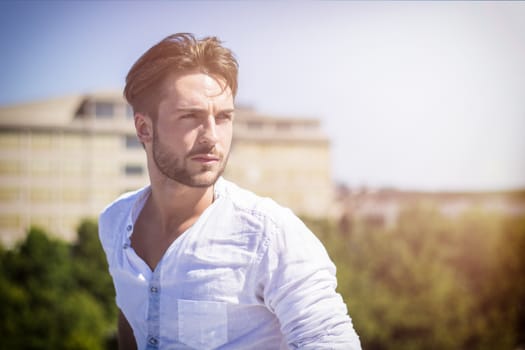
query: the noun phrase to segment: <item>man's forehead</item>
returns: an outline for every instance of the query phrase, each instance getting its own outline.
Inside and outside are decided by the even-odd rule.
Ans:
[[[234,104],[231,89],[218,81],[211,76],[201,73],[196,74],[180,76],[169,79],[166,83],[163,97],[161,103],[166,107],[172,109],[208,109],[210,105],[214,105],[217,109],[234,109]]]
[[[173,74],[168,76],[165,81],[164,86],[169,89],[173,89],[190,88],[204,90],[204,89],[212,91],[217,90],[231,90],[227,83],[225,79],[219,76],[209,74],[198,71],[190,71],[185,73]]]
[[[227,99],[232,97],[232,93],[230,88],[223,79],[217,78],[204,73],[194,73],[190,74],[187,74],[171,77],[167,79],[165,86],[168,93],[174,93],[182,96],[188,99],[208,98],[221,99]]]
[[[209,104],[213,104],[219,106],[225,107],[229,107],[233,106],[233,99],[231,93],[228,88],[228,91],[225,90],[215,91],[212,93],[200,90],[189,90],[184,93],[180,93],[170,94],[168,98],[171,104],[177,108],[195,108],[205,106]]]

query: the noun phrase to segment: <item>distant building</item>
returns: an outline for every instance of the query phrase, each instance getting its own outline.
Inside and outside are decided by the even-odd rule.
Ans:
[[[387,228],[393,228],[397,223],[402,210],[423,206],[434,209],[444,216],[450,218],[454,218],[473,210],[490,213],[497,213],[512,216],[520,216],[525,215],[525,190],[521,190],[494,192],[431,192],[407,191],[392,189],[379,189],[357,188],[351,189],[341,185],[336,191],[337,207],[340,211],[339,216],[340,227],[344,233],[349,233],[352,229],[353,222],[360,221],[373,226]]]
[[[38,225],[68,240],[74,239],[77,226],[82,218],[91,217],[95,218],[104,207],[122,193],[149,184],[145,153],[135,135],[132,112],[120,93],[111,92],[75,96],[0,108],[0,240],[8,246],[22,237],[30,225]],[[328,216],[332,210],[332,186],[330,170],[330,140],[322,133],[319,120],[300,118],[278,118],[257,114],[254,110],[240,108],[236,114],[232,152],[225,177],[263,196],[269,196],[301,215],[320,217]]]

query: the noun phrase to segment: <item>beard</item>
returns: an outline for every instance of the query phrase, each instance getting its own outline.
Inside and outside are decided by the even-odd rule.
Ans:
[[[152,147],[153,159],[159,171],[166,177],[189,187],[196,187],[201,188],[213,186],[223,172],[229,157],[229,152],[225,155],[221,152],[217,151],[215,147],[206,145],[196,147],[182,157],[175,157],[159,139],[157,135],[158,134],[156,129],[153,136],[153,143]],[[202,154],[210,154],[219,159],[218,162],[210,165],[208,164],[194,165],[192,170],[191,157]]]

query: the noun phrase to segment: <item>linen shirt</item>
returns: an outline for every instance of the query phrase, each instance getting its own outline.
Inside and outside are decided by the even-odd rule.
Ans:
[[[131,326],[139,349],[222,349],[339,349],[350,350],[361,349],[359,340],[341,296],[336,291],[335,267],[321,243],[307,227],[289,210],[266,198],[261,198],[220,177],[214,187],[214,200],[193,225],[171,244],[153,271],[135,252],[130,242],[134,225],[151,191],[150,186],[123,195],[105,209],[99,217],[99,236],[106,255],[116,291],[116,302]]]

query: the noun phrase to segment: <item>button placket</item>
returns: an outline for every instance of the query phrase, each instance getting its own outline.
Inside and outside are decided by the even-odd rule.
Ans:
[[[122,245],[123,249],[128,249],[131,245],[129,241],[129,239],[127,239],[127,241]],[[126,227],[126,231],[129,232],[131,232],[133,228],[134,227],[130,224],[129,223]]]
[[[161,290],[160,281],[160,273],[157,267],[153,274],[149,284],[148,311],[148,315],[147,319],[148,325],[148,349],[156,349],[160,347],[160,342],[159,338],[160,330],[160,288]]]

